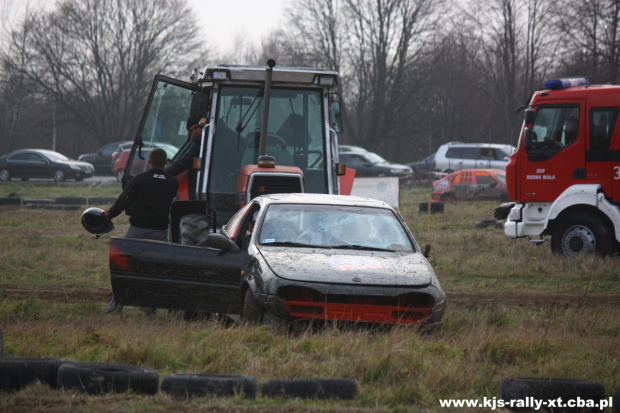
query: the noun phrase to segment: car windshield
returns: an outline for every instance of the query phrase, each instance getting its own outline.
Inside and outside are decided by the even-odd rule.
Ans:
[[[412,252],[414,248],[410,239],[401,222],[390,209],[353,206],[325,205],[283,204],[273,204],[266,210],[258,238],[258,243],[262,245],[281,246],[379,250]]]
[[[387,163],[387,160],[386,160],[376,153],[368,152],[369,153],[364,153],[364,155],[360,155],[365,159],[365,161],[370,163],[372,164]]]

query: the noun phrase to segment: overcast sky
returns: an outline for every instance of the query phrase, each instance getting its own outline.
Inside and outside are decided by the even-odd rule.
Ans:
[[[225,52],[227,48],[232,47],[237,37],[248,39],[258,45],[262,37],[280,26],[287,0],[188,0],[188,4],[196,11],[197,21],[202,30],[204,35],[208,38],[211,45],[217,46],[220,51]]]

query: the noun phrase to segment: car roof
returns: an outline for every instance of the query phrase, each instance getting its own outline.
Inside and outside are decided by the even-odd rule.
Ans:
[[[318,194],[310,193],[287,193],[285,194],[275,194],[263,195],[257,198],[262,198],[259,201],[265,202],[271,204],[289,204],[293,203],[300,204],[328,205],[351,206],[357,206],[383,208],[392,210],[393,208],[386,203],[377,199],[353,196],[343,195]]]

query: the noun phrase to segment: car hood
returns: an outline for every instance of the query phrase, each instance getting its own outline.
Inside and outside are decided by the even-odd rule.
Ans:
[[[421,253],[399,253],[317,249],[309,248],[261,247],[259,250],[271,270],[280,278],[296,281],[337,284],[343,284],[387,286],[403,286],[424,287],[430,284],[435,275],[430,265]]]

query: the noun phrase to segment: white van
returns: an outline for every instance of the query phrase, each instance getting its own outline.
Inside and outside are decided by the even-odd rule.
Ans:
[[[477,143],[450,142],[440,146],[435,155],[435,170],[442,172],[450,172],[465,169],[505,169],[510,155],[516,151],[516,147],[507,144]]]

